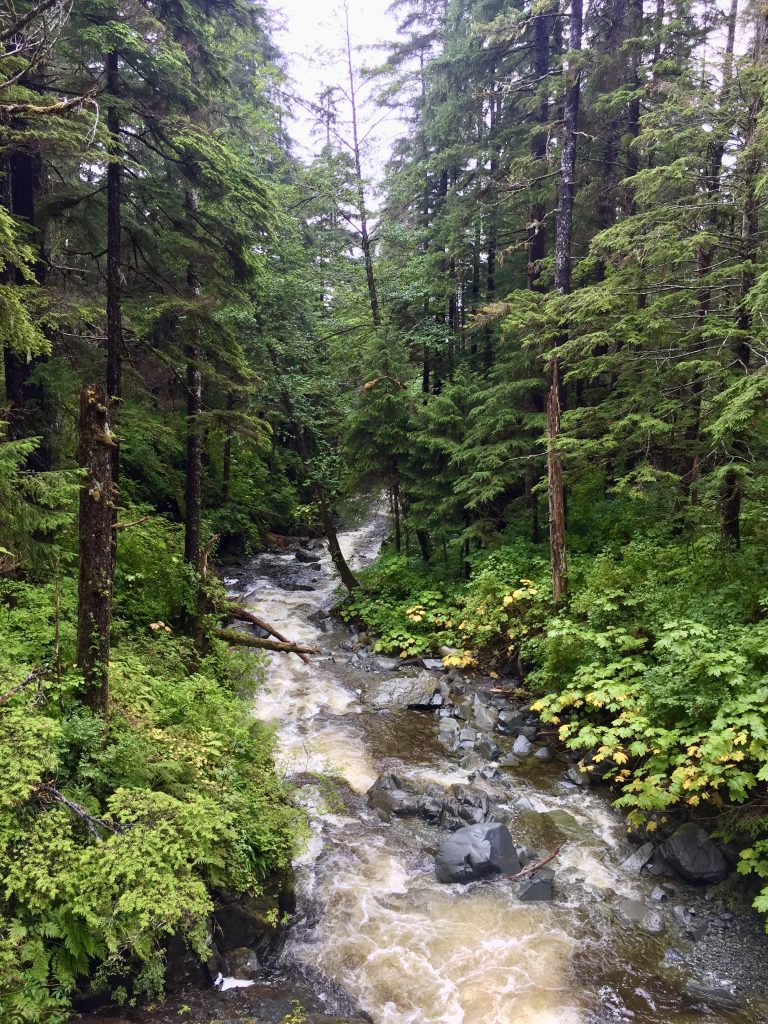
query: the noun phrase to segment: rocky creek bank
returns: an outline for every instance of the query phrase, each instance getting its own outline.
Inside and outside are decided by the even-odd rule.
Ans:
[[[609,793],[598,771],[583,771],[517,693],[517,681],[472,677],[457,670],[446,671],[439,660],[426,659],[403,670],[396,658],[379,657],[352,636],[347,644],[349,661],[370,674],[360,699],[373,709],[406,709],[433,716],[438,741],[468,774],[467,785],[420,785],[391,773],[382,774],[367,793],[367,803],[384,820],[413,819],[433,826],[437,834],[434,853],[437,880],[445,883],[514,885],[519,901],[569,901],[574,887],[584,884],[575,871],[558,869],[556,857],[532,871],[565,843],[579,843],[578,828],[565,811],[543,814],[534,797],[508,798],[515,776],[545,774],[564,792],[586,790]],[[765,1003],[768,1022],[768,941],[761,918],[750,908],[751,892],[742,877],[735,873],[736,854],[718,844],[701,825],[672,815],[651,831],[626,827],[628,850],[620,870],[639,883],[636,899],[609,890],[594,891],[595,913],[610,918],[615,928],[663,938],[667,947],[660,968],[688,1003],[713,1011],[733,1011],[751,997]],[[541,817],[541,846],[534,848],[515,840],[516,824],[521,817]]]

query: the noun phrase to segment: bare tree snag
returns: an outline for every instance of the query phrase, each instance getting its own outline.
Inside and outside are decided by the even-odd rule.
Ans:
[[[566,68],[566,85],[563,112],[563,136],[562,140],[555,248],[555,287],[559,295],[566,295],[570,292],[571,274],[571,248],[575,183],[577,132],[580,98],[581,71],[578,63],[582,37],[582,0],[572,0],[569,39],[570,56]],[[547,455],[551,567],[554,605],[559,605],[568,593],[565,526],[565,509],[562,460],[558,447],[560,432],[560,369],[557,348],[565,338],[559,337],[550,360],[547,405]]]
[[[109,399],[95,384],[81,390],[80,406],[78,460],[84,471],[80,489],[79,516],[79,570],[78,591],[77,662],[85,681],[85,703],[99,713],[106,714],[108,707],[108,675],[113,588],[115,530],[113,530],[114,492],[112,473],[114,443],[109,422]]]

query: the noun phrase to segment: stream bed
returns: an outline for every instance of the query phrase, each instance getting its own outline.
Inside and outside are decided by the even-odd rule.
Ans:
[[[294,994],[309,1011],[382,1024],[694,1024],[766,1024],[768,1020],[768,942],[756,915],[731,907],[722,892],[715,896],[676,880],[621,867],[635,848],[626,839],[625,823],[602,792],[563,782],[568,763],[558,756],[499,773],[475,754],[451,753],[438,739],[439,713],[382,707],[368,701],[372,685],[424,668],[405,669],[358,646],[351,630],[328,616],[336,588],[328,555],[315,545],[320,561],[298,561],[293,550],[261,554],[226,581],[235,598],[291,638],[323,649],[307,666],[294,656],[273,655],[254,713],[276,725],[278,767],[296,783],[298,796],[309,811],[312,834],[296,863],[298,908],[280,958],[253,987],[232,992],[199,991],[159,1011],[134,1017],[147,1023],[173,1020],[278,1022],[290,1011]],[[554,861],[554,899],[542,902],[521,902],[520,883],[499,878],[464,884],[440,884],[434,874],[434,852],[447,832],[418,818],[386,818],[367,805],[365,793],[382,773],[393,773],[407,786],[434,793],[468,783],[485,792],[497,819],[506,823],[516,843],[544,852],[563,845]],[[385,516],[373,514],[362,527],[341,534],[341,544],[354,568],[373,559],[386,532]],[[651,932],[628,921],[620,909],[637,900],[656,916]]]

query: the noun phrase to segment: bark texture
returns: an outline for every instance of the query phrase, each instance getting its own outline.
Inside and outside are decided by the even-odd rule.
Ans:
[[[108,675],[113,588],[114,544],[114,491],[112,477],[112,450],[114,445],[109,422],[109,399],[95,384],[81,390],[80,404],[78,459],[85,472],[80,489],[79,516],[79,559],[77,649],[77,663],[82,672],[86,687],[84,700],[91,708],[103,714],[107,713],[109,696]]]

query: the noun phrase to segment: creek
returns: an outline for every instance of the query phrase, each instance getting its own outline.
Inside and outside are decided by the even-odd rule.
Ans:
[[[330,1012],[339,988],[377,1024],[593,1024],[623,1021],[652,1024],[716,1021],[751,1024],[766,1020],[761,959],[767,949],[754,919],[725,914],[699,943],[686,940],[665,906],[653,903],[652,891],[660,881],[620,867],[631,852],[624,821],[600,792],[562,785],[564,764],[556,759],[508,773],[502,787],[483,782],[516,842],[543,850],[565,843],[557,859],[554,901],[521,903],[515,884],[502,879],[450,886],[436,882],[433,861],[441,830],[416,819],[382,821],[362,796],[381,772],[393,772],[411,784],[466,784],[470,771],[438,743],[435,713],[380,709],[365,705],[364,694],[373,674],[387,671],[387,661],[356,651],[352,632],[326,615],[336,592],[329,557],[303,564],[289,551],[260,555],[228,582],[239,600],[290,637],[320,647],[324,653],[305,666],[298,658],[274,654],[254,713],[275,724],[279,767],[299,784],[298,794],[309,810],[313,837],[297,861],[298,912],[282,955],[284,962],[301,965],[315,981]],[[388,527],[383,514],[372,514],[361,528],[344,532],[339,539],[352,567],[359,568],[374,558]],[[708,1006],[685,993],[686,978],[725,986],[739,972],[740,1006]],[[615,905],[627,897],[657,908],[665,922],[665,934],[650,935],[621,921]],[[678,899],[697,920],[711,920],[711,906],[703,894],[681,884]],[[315,777],[319,773],[341,780],[340,797]]]

